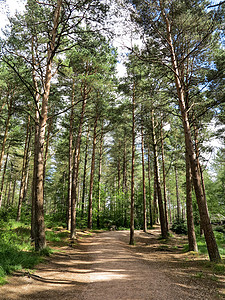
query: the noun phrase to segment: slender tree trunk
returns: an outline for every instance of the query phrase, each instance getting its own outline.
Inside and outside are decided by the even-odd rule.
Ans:
[[[36,70],[35,68],[36,64],[34,52],[35,52],[34,47],[34,36],[32,36],[32,66],[33,64],[32,72],[32,76],[33,84],[35,91],[35,112],[34,133],[34,150],[33,171],[32,192],[32,196],[31,217],[31,240],[33,241],[35,240],[36,230],[36,226],[35,221],[36,223],[35,210],[35,204],[37,200],[37,167],[38,155],[38,151],[37,144],[38,146],[39,126],[39,118],[40,114],[39,112],[40,94],[36,77]]]
[[[175,174],[176,190],[177,207],[177,220],[181,220],[181,206],[179,194],[178,180],[177,167],[176,165],[174,166]]]
[[[79,126],[76,140],[76,144],[74,153],[73,166],[72,183],[71,204],[71,231],[70,236],[73,240],[76,236],[76,214],[77,194],[78,173],[79,169],[80,151],[80,150],[82,131],[84,116],[87,100],[87,95],[86,86],[84,83],[83,93],[83,97],[82,108],[81,113]]]
[[[154,112],[152,109],[151,113],[152,123],[152,137],[153,143],[154,159],[155,169],[156,181],[158,198],[159,214],[160,219],[161,231],[162,238],[166,238],[168,234],[166,227],[164,210],[163,203],[160,180],[159,169],[158,161],[157,144],[155,130]]]
[[[74,111],[74,106],[75,86],[75,79],[73,79],[72,88],[71,106],[70,119],[69,139],[69,152],[68,171],[68,186],[67,205],[67,229],[70,230],[71,230],[71,205],[72,185],[72,181],[73,161],[73,131]]]
[[[7,152],[7,153],[4,165],[2,177],[1,187],[0,194],[0,209],[2,205],[3,194],[3,190],[5,178],[6,171],[8,160],[9,152]]]
[[[159,223],[158,214],[157,197],[158,199],[157,188],[156,175],[156,171],[155,162],[154,164],[154,187],[153,202],[153,224]]]
[[[11,190],[12,184],[11,175],[10,173],[9,181],[9,185],[7,197],[7,205],[9,208],[10,204],[10,200]]]
[[[14,204],[14,200],[16,187],[16,178],[15,178],[13,186],[12,198],[11,202],[13,207]]]
[[[168,194],[168,198],[169,212],[169,218],[171,224],[172,222],[172,213],[171,200],[169,195]]]
[[[194,222],[193,212],[192,197],[191,177],[191,171],[189,159],[187,152],[186,150],[186,203],[187,219],[188,237],[189,247],[189,251],[195,251],[197,252],[198,250],[195,233]]]
[[[39,117],[38,108],[36,108],[35,117],[35,124],[34,129],[35,127],[34,142],[34,154],[33,169],[33,173],[32,192],[32,202],[31,221],[31,240],[34,241],[36,233],[35,226],[36,226],[35,221],[36,220],[35,213],[35,204],[37,200],[37,166],[38,154],[37,150],[38,137],[39,127],[38,125],[39,121]],[[37,106],[39,103],[39,95],[37,92],[36,96]]]
[[[126,133],[124,130],[124,146],[123,163],[123,190],[125,203],[124,204],[124,227],[128,226],[127,225],[127,198],[128,194],[127,177],[127,154],[126,137]]]
[[[199,161],[199,157],[200,153],[199,155],[198,138],[198,130],[196,125],[195,122],[193,122],[194,126],[194,137],[196,158],[199,166],[200,175],[201,177],[202,189],[205,201],[206,201],[206,197],[205,188],[204,179],[202,169]],[[202,236],[204,232],[203,227],[201,223],[201,220],[200,223],[200,236]]]
[[[164,146],[163,128],[162,120],[161,121],[161,143],[162,157],[162,161],[163,177],[163,183],[164,199],[164,205],[165,219],[166,227],[167,233],[169,229],[168,224],[168,218],[167,201],[167,197],[166,182],[166,178],[165,163]]]
[[[88,127],[87,135],[86,137],[85,154],[84,164],[83,177],[83,181],[82,198],[82,218],[84,214],[85,202],[86,185],[86,177],[87,169],[88,153],[89,137],[89,132],[90,128]]]
[[[117,165],[118,181],[118,193],[120,193],[121,185],[121,168],[120,155],[121,157],[120,152],[121,147],[121,143],[119,140],[119,147],[118,152]]]
[[[17,215],[17,221],[20,221],[21,214],[22,202],[24,198],[27,171],[28,167],[28,163],[29,155],[28,156],[30,145],[31,134],[30,131],[30,117],[28,117],[27,125],[27,129],[25,142],[24,153],[22,170],[21,183],[19,197]]]
[[[94,180],[95,162],[95,155],[97,136],[97,130],[98,118],[98,114],[95,119],[94,125],[93,140],[92,160],[91,164],[90,181],[89,198],[88,218],[88,228],[91,229],[92,229],[93,222],[92,219],[93,201],[93,188]]]
[[[135,105],[136,107],[135,100],[135,82],[133,85],[132,105],[132,156],[131,175],[131,201],[130,220],[130,245],[134,245],[134,172],[135,154]]]
[[[103,125],[104,119],[102,122],[101,134],[100,141],[99,158],[99,164],[98,181],[98,207],[97,224],[97,228],[100,228],[100,219],[101,203],[101,181],[102,167],[102,163],[103,147],[103,133],[104,133],[103,129]]]
[[[47,161],[48,157],[49,146],[50,136],[52,128],[52,121],[53,123],[52,117],[49,121],[47,128],[48,128],[47,132],[47,136],[45,144],[44,162],[43,179],[44,177],[43,182],[43,184],[45,184],[46,170]]]
[[[143,192],[143,231],[146,232],[147,232],[147,226],[146,209],[146,194],[145,177],[145,168],[144,151],[144,141],[143,128],[143,124],[141,127],[141,137],[142,145],[141,149],[142,153],[142,176]]]
[[[8,191],[9,181],[7,181],[6,184],[4,195],[4,207],[7,207],[8,205],[6,198],[7,196]]]
[[[22,202],[25,202],[28,188],[29,178],[29,166],[31,154],[31,151],[29,151],[28,156],[27,166],[25,180],[25,184],[23,198]]]
[[[150,158],[150,148],[148,143],[148,177],[149,193],[149,210],[150,222],[150,226],[153,227],[153,223],[152,208],[152,201],[151,186],[151,173]]]
[[[162,0],[160,0],[161,10],[163,17],[165,21],[167,32],[167,41],[170,48],[171,58],[177,92],[182,119],[185,137],[185,141],[186,147],[188,154],[191,167],[192,177],[194,187],[200,216],[200,221],[202,225],[209,255],[211,261],[221,261],[221,259],[215,237],[212,228],[210,221],[207,205],[206,199],[204,198],[204,194],[202,189],[202,185],[201,178],[198,161],[196,157],[195,152],[193,145],[193,140],[192,138],[190,125],[188,117],[188,112],[185,101],[185,89],[180,78],[179,66],[178,66],[175,52],[171,34],[171,26],[170,22],[165,13],[163,5]]]
[[[12,94],[10,98],[8,94],[9,99],[8,110],[8,114],[5,126],[5,130],[3,139],[1,152],[0,157],[0,172],[1,170],[2,164],[5,151],[5,149],[8,133],[10,122],[12,111],[12,107],[13,97],[15,93],[15,92],[14,90]]]

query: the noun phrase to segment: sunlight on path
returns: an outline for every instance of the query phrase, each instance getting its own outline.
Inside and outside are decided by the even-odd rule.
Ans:
[[[165,261],[165,254],[154,251],[157,241],[158,234],[154,235],[149,235],[137,232],[142,239],[144,245],[151,245],[152,249],[145,252],[140,248],[129,246],[129,232],[116,231],[118,232],[106,232],[89,236],[83,237],[79,240],[78,245],[71,247],[66,246],[62,248],[63,252],[59,252],[52,255],[48,262],[44,264],[40,264],[35,272],[29,276],[23,274],[10,278],[10,284],[4,286],[0,288],[0,300],[199,300],[211,300],[218,299],[210,294],[212,287],[204,287],[193,281],[191,277],[186,276],[185,271],[176,267],[176,262],[170,257],[166,256],[167,261]]]

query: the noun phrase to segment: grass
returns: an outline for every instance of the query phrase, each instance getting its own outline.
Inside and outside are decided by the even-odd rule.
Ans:
[[[24,269],[31,269],[33,268],[44,259],[45,256],[49,256],[53,251],[51,248],[47,247],[38,253],[34,249],[33,245],[31,244],[30,237],[30,227],[21,223],[13,221],[6,222],[1,222],[0,227],[0,285],[7,283],[7,275],[12,274],[14,271]],[[62,231],[56,232],[48,230],[46,232],[46,239],[51,245],[55,246],[60,246],[64,243],[63,239],[67,238],[69,234],[68,231]]]
[[[34,251],[31,245],[30,240],[30,232],[29,227],[20,224],[16,222],[11,221],[7,224],[1,224],[0,235],[0,284],[4,284],[6,281],[6,276],[10,274],[14,271],[22,269],[28,269],[32,268],[42,260],[42,258],[39,254]]]
[[[225,256],[225,234],[221,232],[214,231],[214,233],[217,243],[220,254],[222,257]],[[206,244],[204,236],[201,236],[200,238],[199,234],[196,234],[196,236],[198,248],[199,253],[203,254],[207,254],[208,253]],[[188,251],[188,245],[187,243],[184,247],[184,250],[185,252]]]

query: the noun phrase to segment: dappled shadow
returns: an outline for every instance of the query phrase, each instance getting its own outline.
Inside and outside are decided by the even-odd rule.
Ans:
[[[17,292],[8,284],[8,289],[3,286],[5,298],[0,298],[5,300],[16,299],[61,299],[65,300],[78,299],[110,300],[119,299],[161,300],[200,299],[209,300],[217,299],[217,295],[216,288],[220,288],[220,283],[214,282],[208,278],[204,278],[204,282],[197,277],[199,270],[198,263],[194,262],[181,260],[178,256],[182,253],[181,249],[173,249],[174,252],[158,251],[156,249],[160,244],[156,236],[140,232],[136,232],[136,246],[132,246],[128,245],[129,239],[129,232],[112,231],[97,234],[92,237],[86,237],[79,240],[77,245],[63,248],[64,253],[56,253],[52,256],[47,264],[40,264],[35,274],[27,274],[22,278],[16,278]]]

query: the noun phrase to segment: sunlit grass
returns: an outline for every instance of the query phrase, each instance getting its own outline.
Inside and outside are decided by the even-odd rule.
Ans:
[[[29,269],[34,267],[38,263],[42,260],[41,256],[33,250],[30,241],[30,231],[29,227],[22,225],[17,222],[10,221],[9,223],[1,224],[0,235],[0,284],[4,284],[6,281],[6,276],[10,274],[14,271],[22,269]]]
[[[13,221],[7,222],[1,222],[0,237],[0,285],[5,284],[6,282],[6,276],[12,273],[17,270],[26,269],[31,269],[40,262],[42,261],[44,256],[48,256],[54,251],[49,247],[47,247],[41,251],[37,253],[34,249],[34,245],[32,245],[30,238],[30,227],[21,223]],[[60,232],[46,231],[46,240],[54,243],[58,243],[62,242],[62,238],[68,237],[68,232]]]
[[[214,233],[216,240],[220,255],[223,257],[225,256],[225,234],[221,232],[214,231]],[[203,254],[207,254],[208,253],[206,244],[204,236],[205,235],[201,236],[197,232],[196,237],[198,248],[199,253]],[[188,247],[187,243],[184,247],[184,250],[185,252],[188,251]]]

